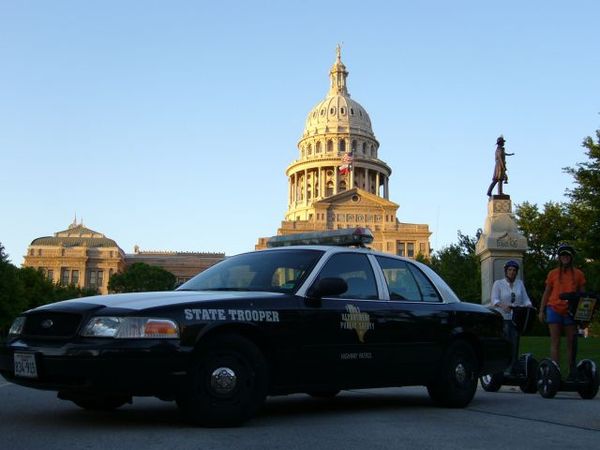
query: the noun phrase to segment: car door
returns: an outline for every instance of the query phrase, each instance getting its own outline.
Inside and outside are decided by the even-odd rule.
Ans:
[[[382,309],[376,278],[370,260],[365,253],[337,252],[329,258],[320,271],[313,284],[318,282],[321,278],[343,278],[348,286],[347,291],[339,295],[323,298],[316,302],[306,300],[304,306],[303,322],[307,331],[304,335],[299,357],[304,361],[306,380],[316,384],[339,385],[346,387],[364,385],[366,376],[372,375],[377,355],[375,341],[376,331],[375,314]]]
[[[416,265],[401,259],[377,255],[376,259],[380,266],[385,279],[389,298],[385,312],[380,314],[378,326],[381,333],[381,340],[392,343],[387,348],[389,357],[386,361],[387,367],[381,369],[393,374],[395,379],[407,383],[418,382],[432,373],[441,357],[445,342],[449,337],[449,313],[433,283],[423,274]]]

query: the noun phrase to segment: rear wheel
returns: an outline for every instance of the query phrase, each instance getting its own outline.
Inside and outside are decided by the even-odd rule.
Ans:
[[[480,383],[482,388],[487,392],[497,392],[501,388],[503,381],[503,373],[496,373],[498,374],[486,375],[482,375],[480,378]]]
[[[435,402],[447,407],[459,408],[464,407],[470,403],[474,396],[477,385],[477,380],[478,362],[474,351],[471,345],[464,341],[456,341],[450,345],[446,352],[439,372],[436,380],[427,386],[428,391],[430,396]]]
[[[586,359],[579,362],[577,366],[577,377],[578,381],[583,382],[582,386],[578,388],[578,392],[583,399],[593,399],[597,395],[600,383],[600,379],[596,364],[591,360]]]
[[[185,416],[195,424],[206,426],[234,426],[239,425],[257,413],[265,399],[268,387],[268,377],[267,362],[259,348],[249,340],[237,335],[222,335],[211,339],[204,344],[205,349],[199,354],[196,364],[189,370],[186,390],[175,399]]]
[[[537,370],[537,389],[541,396],[545,398],[553,398],[560,388],[561,380],[560,370],[555,362],[546,358],[541,361]]]
[[[533,357],[529,356],[525,356],[524,366],[525,368],[525,380],[519,386],[522,392],[527,393],[533,393],[537,392],[538,388],[537,383],[537,373],[538,363]]]

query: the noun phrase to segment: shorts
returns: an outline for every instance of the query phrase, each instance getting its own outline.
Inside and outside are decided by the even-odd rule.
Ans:
[[[562,315],[553,310],[550,306],[546,306],[546,324],[560,324],[564,326],[569,325],[573,325],[576,323],[571,316],[567,315]]]

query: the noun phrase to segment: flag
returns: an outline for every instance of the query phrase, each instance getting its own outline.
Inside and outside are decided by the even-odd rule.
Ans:
[[[353,153],[351,152],[346,152],[342,157],[341,161],[341,165],[339,166],[339,170],[342,175],[346,175],[348,173],[352,170],[353,157]]]

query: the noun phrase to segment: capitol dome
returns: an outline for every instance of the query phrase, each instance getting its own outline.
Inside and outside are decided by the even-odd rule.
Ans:
[[[372,130],[370,117],[364,108],[357,102],[351,99],[346,86],[346,80],[348,73],[345,66],[342,62],[339,47],[336,61],[330,71],[330,88],[326,98],[315,106],[309,113],[306,120],[303,137],[324,133],[339,132],[351,133],[375,138]]]

